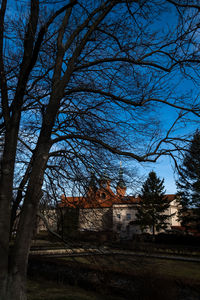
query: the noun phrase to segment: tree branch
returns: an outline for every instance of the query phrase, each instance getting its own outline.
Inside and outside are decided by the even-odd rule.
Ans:
[[[200,5],[194,4],[190,4],[186,3],[186,4],[174,1],[175,0],[167,0],[168,2],[176,6],[186,8],[194,8],[199,10],[200,12]]]
[[[7,3],[7,0],[2,0],[2,2],[0,10],[0,85],[2,104],[2,113],[4,118],[5,126],[7,127],[9,123],[10,119],[9,107],[8,100],[8,90],[6,77],[4,63],[3,55],[4,39],[4,21]]]

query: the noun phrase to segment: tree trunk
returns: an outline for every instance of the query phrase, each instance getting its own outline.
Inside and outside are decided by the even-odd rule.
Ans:
[[[19,115],[18,118],[14,120],[5,136],[5,142],[3,155],[1,163],[0,193],[0,299],[7,299],[5,297],[7,288],[8,272],[8,263],[9,245],[10,223],[10,206],[12,198],[13,181],[14,167],[16,151],[17,139],[18,130],[19,126]]]
[[[21,202],[22,202],[23,195],[23,191],[24,187],[28,181],[29,177],[29,174],[31,170],[32,163],[33,157],[32,157],[26,170],[25,175],[24,175],[22,180],[19,185],[17,195],[15,199],[14,200],[11,211],[10,222],[10,240],[12,236],[12,233],[14,225],[17,215],[17,211]]]
[[[27,299],[26,292],[26,278],[24,278],[20,277],[19,273],[12,273],[8,275],[7,285],[6,298],[4,299],[9,300],[25,300]]]
[[[35,162],[30,179],[27,191],[19,221],[16,239],[15,244],[12,251],[10,261],[10,277],[14,282],[14,287],[12,287],[12,280],[10,285],[11,295],[12,297],[12,289],[14,293],[16,293],[15,297],[10,299],[20,300],[26,299],[26,277],[28,261],[29,252],[32,238],[34,230],[39,203],[41,196],[41,190],[46,162],[47,160],[40,156]]]
[[[35,224],[39,204],[42,194],[41,190],[43,182],[44,174],[51,144],[50,143],[51,131],[53,126],[56,113],[55,109],[52,114],[49,114],[48,125],[44,122],[42,128],[41,132],[34,154],[33,162],[28,185],[23,205],[20,216],[15,243],[13,247],[10,259],[10,265],[8,282],[7,297],[6,299],[18,300],[22,300],[26,299],[26,292],[25,288],[26,284],[26,277],[28,261],[29,252]],[[14,298],[11,297],[15,294]],[[13,280],[13,286],[11,285]]]

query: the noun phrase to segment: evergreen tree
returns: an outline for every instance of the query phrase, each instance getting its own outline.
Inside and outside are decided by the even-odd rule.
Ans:
[[[179,218],[182,224],[187,229],[191,228],[195,229],[200,230],[200,133],[198,130],[194,135],[186,152],[184,156],[183,164],[179,168],[180,172],[179,173],[179,178],[177,182],[178,195],[180,196],[180,200],[181,208],[179,214]]]
[[[136,216],[137,218],[137,222],[140,226],[142,231],[146,229],[151,229],[154,237],[156,231],[160,231],[162,229],[166,229],[168,223],[167,221],[170,216],[167,212],[170,204],[165,194],[164,179],[162,180],[158,178],[155,172],[151,171],[149,174],[147,179],[143,185],[142,189],[141,200]]]

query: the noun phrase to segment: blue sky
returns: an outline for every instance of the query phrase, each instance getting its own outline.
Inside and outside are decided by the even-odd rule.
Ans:
[[[175,178],[176,174],[174,172],[172,164],[169,158],[163,157],[156,163],[143,164],[139,169],[141,174],[149,175],[147,174],[152,170],[156,172],[157,176],[161,179],[165,178],[164,179],[164,183],[167,195],[168,194],[172,194],[176,193],[176,189]]]
[[[176,188],[174,174],[169,158],[162,157],[155,163],[147,163],[140,165],[139,170],[141,176],[146,175],[152,170],[154,170],[160,178],[164,178],[165,182],[166,192],[169,193],[176,193]],[[169,28],[175,26],[177,21],[175,12],[172,8],[167,12],[165,11],[162,13],[157,21],[153,21],[152,27],[155,31],[155,27],[159,28],[160,34],[164,36],[165,30],[167,31]],[[171,89],[174,84],[174,88],[177,93],[177,96],[181,96],[180,97],[195,87],[194,86],[191,80],[186,80],[181,82],[182,78],[180,73],[172,74],[176,77],[170,77]],[[160,109],[158,109],[159,114],[157,119],[161,119],[162,124],[163,128],[167,128],[177,115],[177,113],[174,109],[170,109],[169,107],[165,105]],[[15,5],[18,4],[20,7],[20,1],[9,0],[9,14],[15,13],[16,9]],[[185,128],[181,129],[183,134],[190,131],[195,131],[197,124],[195,125],[189,125]],[[145,74],[145,68],[143,73],[141,70],[141,74],[144,78],[143,81],[145,81],[144,79],[147,78],[147,74]],[[195,97],[199,91],[199,89],[196,89],[196,95],[193,91],[193,97]],[[178,82],[181,83],[178,88],[176,85]],[[169,86],[169,81],[167,83]],[[163,82],[165,83],[163,78]],[[133,90],[134,92],[134,85]]]
[[[174,162],[169,157],[163,156],[162,156],[154,163],[146,163],[140,164],[139,171],[140,175],[144,175],[148,176],[148,174],[151,170],[155,171],[159,178],[162,179],[164,178],[164,183],[167,195],[168,194],[172,194],[176,193],[176,185],[175,181],[177,180],[178,176],[176,169],[175,171]],[[159,117],[162,119],[163,126],[166,127],[170,125],[173,121],[176,116],[176,112],[168,107],[164,107],[166,108],[163,108],[162,116]],[[191,123],[183,125],[183,127],[176,132],[180,133],[181,135],[188,134],[193,134],[199,126],[199,120],[195,120],[198,122],[194,123]],[[179,160],[177,160],[179,166],[182,162]],[[189,89],[189,85],[188,83],[188,87]]]

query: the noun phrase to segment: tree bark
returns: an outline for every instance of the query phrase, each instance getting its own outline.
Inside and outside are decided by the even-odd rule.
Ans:
[[[5,137],[5,144],[3,156],[1,163],[0,194],[0,254],[0,299],[4,299],[6,291],[6,284],[8,277],[8,262],[9,244],[10,222],[10,204],[12,199],[13,179],[14,169],[16,150],[18,129],[19,127],[19,118],[15,118],[15,122],[11,125],[9,130]]]
[[[21,300],[25,300],[27,299],[26,292],[26,279],[21,277],[20,276],[18,273],[15,273],[13,272],[8,275],[7,285],[6,298],[4,299],[9,300],[13,300],[17,299]]]

